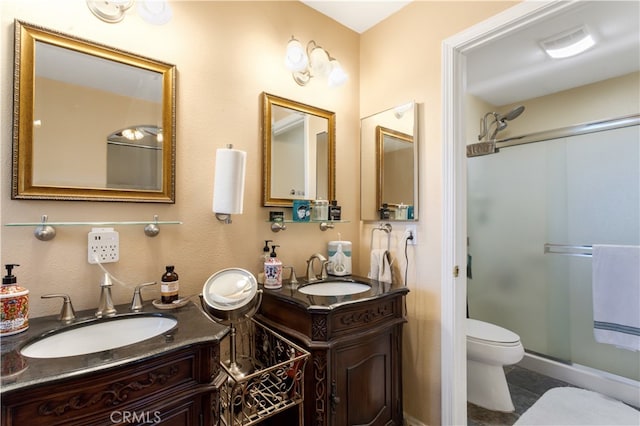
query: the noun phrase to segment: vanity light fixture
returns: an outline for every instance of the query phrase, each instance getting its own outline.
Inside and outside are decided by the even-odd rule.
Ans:
[[[304,86],[310,81],[312,77],[319,77],[326,78],[329,87],[336,87],[340,86],[346,82],[348,77],[339,62],[313,40],[309,41],[305,49],[299,41],[292,36],[287,45],[285,57],[285,65],[292,74],[294,80],[299,86]]]
[[[86,0],[87,6],[94,15],[103,21],[109,23],[116,23],[122,21],[127,11],[136,5],[136,9],[141,18],[152,24],[161,25],[169,22],[172,16],[172,11],[167,0]]]
[[[558,59],[565,58],[577,55],[587,50],[595,45],[595,41],[585,26],[582,26],[568,31],[563,32],[541,41],[541,44],[544,50],[551,58]]]
[[[393,110],[393,113],[396,119],[401,119],[404,115],[407,112],[414,108],[414,102],[410,102],[396,106]]]

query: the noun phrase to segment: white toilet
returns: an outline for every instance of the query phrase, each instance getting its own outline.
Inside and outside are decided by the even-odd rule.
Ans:
[[[467,318],[467,401],[490,410],[513,413],[514,409],[503,366],[517,363],[524,357],[524,349],[517,334],[496,325],[473,319]]]

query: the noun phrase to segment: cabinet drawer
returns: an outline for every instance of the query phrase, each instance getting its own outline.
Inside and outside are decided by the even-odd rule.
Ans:
[[[36,425],[40,424],[49,426],[61,424],[115,424],[110,417],[113,412],[120,411],[132,406],[144,406],[146,400],[149,406],[156,405],[158,400],[170,400],[173,396],[194,386],[203,378],[210,378],[211,372],[203,375],[202,367],[208,364],[200,358],[210,351],[196,351],[192,348],[167,355],[103,372],[43,385],[35,389],[14,392],[3,396],[4,414],[3,424]]]
[[[393,298],[389,297],[365,303],[354,304],[349,306],[345,309],[339,309],[329,316],[328,334],[327,338],[333,338],[343,336],[348,336],[355,332],[365,330],[371,330],[372,327],[381,326],[387,326],[391,325],[391,320],[395,318],[402,318],[402,307],[401,303],[402,299],[398,297]]]

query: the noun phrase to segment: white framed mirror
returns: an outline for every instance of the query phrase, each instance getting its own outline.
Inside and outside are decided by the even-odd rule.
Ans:
[[[398,106],[361,119],[361,220],[369,221],[382,220],[418,221],[418,105],[413,101]]]
[[[12,199],[80,200],[92,201],[175,202],[175,66],[23,22],[15,21],[15,58]]]

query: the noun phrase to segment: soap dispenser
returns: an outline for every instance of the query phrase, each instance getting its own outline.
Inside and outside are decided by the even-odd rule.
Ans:
[[[269,260],[270,256],[270,250],[269,243],[274,242],[271,240],[265,240],[265,244],[262,250],[262,253],[260,257],[259,268],[258,279],[258,283],[263,284],[264,284],[264,267],[265,263]]]
[[[270,254],[269,258],[264,264],[264,287],[267,289],[278,289],[282,287],[282,262],[277,258],[276,249],[279,245],[272,245],[272,250]]]
[[[6,264],[7,275],[3,277],[0,293],[0,297],[2,309],[0,325],[0,335],[6,336],[16,334],[24,331],[28,329],[29,294],[28,290],[18,285],[16,276],[12,274],[12,269],[18,266],[18,264]]]

